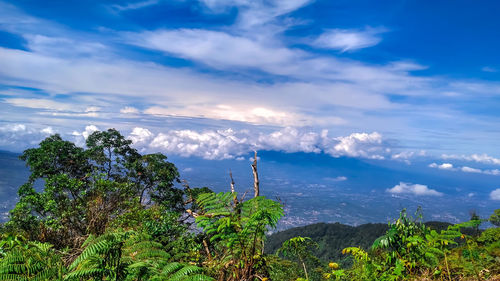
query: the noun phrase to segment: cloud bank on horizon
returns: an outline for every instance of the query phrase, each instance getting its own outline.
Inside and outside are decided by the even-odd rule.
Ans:
[[[342,3],[303,0],[281,1],[220,1],[216,0],[178,1],[147,0],[143,1],[79,2],[69,1],[58,5],[33,1],[18,3],[0,2],[0,149],[17,150],[34,145],[43,137],[56,132],[82,141],[93,129],[114,127],[125,132],[142,149],[156,149],[184,156],[196,156],[208,159],[235,159],[254,149],[317,153],[341,156],[404,161],[429,153],[446,161],[466,161],[497,166],[499,152],[495,141],[500,137],[497,127],[500,89],[497,71],[500,61],[496,54],[500,41],[494,34],[500,26],[485,26],[482,21],[465,21],[471,27],[466,30],[450,30],[456,21],[465,24],[463,15],[480,14],[483,18],[496,17],[488,5],[477,6],[458,0],[453,13],[445,12],[450,8],[437,3],[416,3],[409,1],[399,6],[368,5],[369,1]],[[498,169],[432,163],[430,167],[467,173],[498,175]],[[425,13],[435,24],[431,27],[419,24],[418,18]],[[411,186],[400,186],[402,191],[417,190]],[[441,41],[442,34],[447,34],[446,42]]]

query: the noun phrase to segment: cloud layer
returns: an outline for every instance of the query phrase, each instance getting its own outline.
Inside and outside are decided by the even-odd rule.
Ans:
[[[491,175],[500,175],[500,170],[498,169],[483,169],[468,167],[469,166],[455,167],[453,164],[449,163],[444,163],[440,164],[434,163],[432,163],[428,165],[428,167],[433,168],[435,168],[443,170],[455,171],[459,171],[467,173],[473,173]]]
[[[383,141],[382,136],[375,132],[370,134],[364,133],[360,134],[356,133],[345,137],[329,137],[326,130],[320,133],[312,132],[288,127],[277,131],[266,133],[257,133],[246,130],[236,131],[232,129],[195,131],[191,130],[172,130],[168,132],[153,135],[149,130],[135,127],[130,137],[135,142],[137,146],[152,149],[159,149],[165,152],[185,156],[196,156],[208,159],[233,159],[255,150],[270,150],[288,152],[325,153],[335,157],[345,156],[375,159],[383,159],[389,155],[390,150]]]
[[[364,58],[363,54],[384,46],[387,37],[397,32],[389,27],[364,23],[354,26],[321,25],[301,14],[301,10],[319,4],[309,0],[273,1],[231,1],[205,0],[190,2],[148,0],[119,5],[96,5],[96,9],[116,25],[90,26],[83,28],[77,23],[73,25],[57,17],[43,18],[43,13],[35,16],[11,3],[0,2],[0,30],[18,39],[20,46],[1,45],[0,50],[0,105],[6,124],[21,124],[56,128],[96,124],[103,128],[121,125],[129,130],[138,125],[157,133],[152,138],[156,147],[173,150],[173,144],[181,146],[183,154],[210,155],[202,157],[226,157],[242,146],[256,147],[260,145],[281,150],[286,138],[295,138],[301,141],[290,141],[290,150],[314,152],[377,159],[388,158],[407,162],[417,155],[414,151],[429,150],[473,153],[468,136],[473,135],[486,151],[495,151],[496,145],[489,140],[500,138],[497,128],[498,114],[473,115],[481,106],[472,101],[479,99],[490,100],[500,93],[500,84],[494,81],[454,79],[444,75],[434,75],[432,69],[411,58],[382,55],[379,59],[373,53]],[[169,8],[187,5],[195,16],[193,22],[170,22],[170,18],[144,24],[129,20],[137,13]],[[500,160],[485,154],[452,154],[443,157],[499,165]],[[179,118],[189,119],[184,128],[173,131],[174,140],[161,128],[165,123],[170,124]],[[395,152],[385,144],[379,135],[388,136],[408,151]],[[243,140],[251,138],[239,132],[249,128],[249,135],[267,137],[247,145]],[[320,133],[323,128],[336,133],[336,137],[328,137],[328,146]],[[194,148],[198,138],[210,140],[206,147]],[[193,152],[217,147],[225,147],[219,153]],[[316,133],[289,133],[289,126],[300,132],[307,131]],[[234,135],[218,132],[233,127]],[[473,170],[465,167],[463,172],[478,172]],[[226,144],[220,137],[233,140]]]

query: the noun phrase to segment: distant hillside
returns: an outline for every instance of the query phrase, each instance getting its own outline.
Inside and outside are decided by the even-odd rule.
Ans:
[[[24,184],[27,180],[29,176],[29,171],[24,162],[19,159],[19,154],[4,151],[0,151],[0,222],[5,221],[8,211],[13,208],[17,200],[17,191],[20,185]]]
[[[342,249],[352,246],[357,246],[368,249],[378,237],[384,235],[388,228],[387,224],[378,223],[372,224],[364,224],[356,227],[337,223],[317,223],[301,227],[298,227],[275,233],[269,236],[266,245],[265,253],[274,253],[282,244],[286,240],[296,236],[309,237],[320,245],[318,250],[314,253],[317,257],[326,262],[331,261],[340,261],[344,258],[341,253]],[[425,224],[434,229],[446,229],[450,224],[443,222],[429,222]]]

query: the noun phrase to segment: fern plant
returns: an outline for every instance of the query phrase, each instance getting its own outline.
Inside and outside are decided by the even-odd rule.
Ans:
[[[29,242],[23,245],[17,245],[6,252],[4,258],[0,260],[0,280],[19,281],[38,281],[61,280],[65,271],[61,256],[49,243]]]
[[[98,237],[90,236],[83,245],[85,248],[78,258],[69,267],[70,273],[65,276],[65,280],[107,280],[118,281],[147,280],[196,281],[208,281],[213,279],[202,274],[202,269],[195,266],[188,266],[178,263],[169,263],[170,255],[162,249],[162,245],[149,239],[147,235],[138,233],[131,231],[125,232],[111,232]]]
[[[199,195],[196,201],[203,213],[196,218],[196,223],[203,229],[205,233],[211,236],[210,241],[214,246],[217,258],[214,266],[219,269],[219,277],[225,280],[253,280],[256,276],[258,270],[262,263],[265,234],[268,229],[276,227],[278,221],[283,214],[283,208],[279,203],[261,196],[245,201],[238,200],[236,192],[204,193]]]

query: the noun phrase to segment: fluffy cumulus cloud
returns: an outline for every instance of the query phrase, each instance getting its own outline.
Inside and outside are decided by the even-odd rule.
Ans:
[[[500,201],[500,188],[493,190],[490,194],[490,199],[498,201]]]
[[[354,133],[348,136],[336,138],[333,140],[338,142],[332,147],[326,149],[326,152],[332,155],[337,156],[344,156],[359,157],[377,159],[385,159],[384,155],[390,153],[390,148],[384,145],[382,139],[382,135],[376,132],[371,133]]]
[[[237,159],[254,150],[269,150],[289,152],[325,153],[335,157],[345,156],[375,159],[385,159],[390,151],[379,133],[357,133],[344,137],[328,137],[328,131],[324,130],[320,133],[302,130],[295,128],[287,127],[270,133],[252,132],[248,130],[232,130],[234,129],[197,131],[191,130],[172,130],[154,135],[149,129],[139,128],[134,128],[128,138],[134,141],[135,145],[142,148],[159,149],[165,152],[185,156],[195,156],[210,159]]]
[[[135,127],[132,131],[128,137],[134,144],[141,144],[149,140],[153,137],[153,133],[147,129],[138,127]]]
[[[160,132],[151,142],[149,147],[158,148],[167,152],[187,157],[190,156],[196,156],[208,159],[230,159],[249,151],[249,146],[248,139],[244,136],[238,136],[235,131],[228,129],[226,130],[209,131],[199,132],[188,130],[175,130],[171,131],[166,134]]]
[[[74,138],[75,143],[80,146],[84,146],[85,142],[89,135],[90,135],[94,132],[99,131],[99,129],[97,126],[93,125],[89,125],[85,127],[85,128],[82,132],[74,131],[71,134]]]
[[[397,185],[396,185],[392,188],[385,190],[388,192],[394,194],[410,194],[420,196],[441,196],[444,194],[433,189],[431,189],[426,185],[418,184],[414,184],[401,182]]]
[[[370,133],[354,133],[347,136],[330,136],[328,130],[318,132],[300,128],[287,127],[278,130],[265,132],[247,129],[193,130],[186,129],[174,130],[162,130],[139,127],[134,127],[130,129],[121,130],[128,139],[132,140],[134,146],[142,151],[156,151],[188,157],[193,156],[208,159],[229,159],[244,160],[249,153],[256,150],[262,150],[281,151],[289,153],[299,152],[310,153],[324,153],[334,157],[352,157],[374,159],[391,159],[392,151],[389,144],[383,139],[382,135],[376,132]],[[67,132],[63,129],[49,126],[41,127],[28,126],[23,124],[7,124],[0,127],[0,149],[9,149],[11,144],[24,148],[36,145],[40,141],[51,134],[58,133],[64,137],[69,138],[80,146],[84,146],[87,137],[96,131],[101,128],[93,124],[87,125],[80,131],[76,130]],[[337,181],[345,180],[342,176]],[[10,149],[15,151],[20,149]]]

